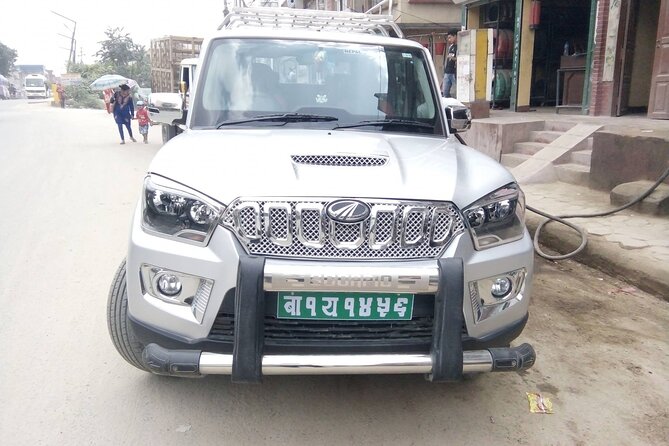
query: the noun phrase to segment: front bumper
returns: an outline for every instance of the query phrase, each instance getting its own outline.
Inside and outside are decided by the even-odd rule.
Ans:
[[[526,369],[533,366],[535,355],[529,344],[510,349],[507,345],[521,333],[527,319],[529,280],[524,298],[495,317],[476,323],[470,302],[468,285],[471,281],[518,268],[527,268],[531,278],[532,246],[529,236],[506,246],[478,252],[474,250],[469,237],[461,237],[450,245],[443,259],[411,262],[315,262],[265,259],[246,255],[228,231],[216,231],[208,247],[201,248],[145,234],[135,222],[128,259],[128,313],[132,329],[141,343],[146,346],[143,359],[149,369],[157,373],[179,375],[230,374],[234,382],[258,382],[266,374],[355,374],[378,373],[425,373],[432,381],[451,381],[460,379],[462,373]],[[424,343],[419,346],[399,346],[395,340],[381,346],[349,345],[343,348],[326,344],[322,346],[277,346],[266,338],[264,316],[272,311],[266,294],[287,288],[297,278],[289,273],[297,270],[313,278],[316,270],[334,267],[340,270],[336,277],[345,276],[345,268],[393,270],[392,278],[402,276],[395,270],[416,268],[415,275],[421,279],[409,284],[410,292],[430,294],[433,320]],[[144,262],[214,280],[213,289],[202,320],[196,322],[188,313],[191,309],[157,301],[144,292],[138,272]],[[218,312],[226,308],[232,309],[234,328],[224,342],[212,340],[211,333],[218,320]],[[350,284],[340,291],[361,291]],[[355,286],[373,286],[368,281]],[[390,287],[404,286],[398,282]],[[308,283],[306,290],[316,285]]]
[[[264,354],[264,339],[265,290],[269,287],[264,258],[241,256],[235,296],[235,324],[232,354],[183,347],[187,344],[163,336],[163,340],[177,348],[168,349],[155,343],[157,333],[131,320],[133,330],[144,345],[143,360],[148,369],[155,373],[179,376],[196,376],[210,374],[231,375],[234,382],[260,382],[263,375],[348,374],[389,374],[424,373],[432,381],[458,381],[463,373],[524,370],[531,367],[535,360],[535,352],[528,343],[517,347],[501,347],[476,350],[463,350],[463,320],[462,297],[464,292],[462,259],[456,258],[439,259],[437,283],[425,286],[436,286],[432,340],[429,353],[353,354]],[[515,338],[525,325],[526,318],[494,337],[505,340],[511,335]]]
[[[434,381],[433,368],[433,360],[431,355],[412,354],[364,355],[263,355],[261,363],[261,375],[322,375],[351,374],[427,374],[430,379]],[[155,344],[150,344],[144,349],[143,360],[149,369],[156,374],[176,376],[196,376],[213,374],[233,375],[234,355],[205,352],[194,350],[167,350]],[[507,348],[495,348],[463,352],[462,373],[469,373],[525,370],[533,366],[536,356],[534,350],[530,344],[525,343],[517,347]]]

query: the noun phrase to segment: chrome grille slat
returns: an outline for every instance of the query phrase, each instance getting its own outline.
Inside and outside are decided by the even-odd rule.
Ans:
[[[282,257],[363,260],[436,258],[440,256],[453,238],[465,230],[464,221],[456,207],[449,202],[381,200],[375,199],[360,199],[372,208],[372,217],[360,223],[346,224],[332,221],[324,210],[328,204],[338,198],[305,198],[243,197],[235,200],[227,207],[222,219],[222,225],[233,231],[249,254]],[[262,215],[260,225],[256,213]],[[277,203],[286,207],[278,210]]]

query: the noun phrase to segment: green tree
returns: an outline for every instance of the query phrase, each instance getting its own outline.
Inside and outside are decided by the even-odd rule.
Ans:
[[[145,47],[134,42],[128,33],[124,33],[124,28],[117,28],[108,28],[105,32],[107,39],[100,42],[101,48],[96,54],[99,58],[101,64],[110,68],[112,70],[106,74],[115,73],[135,80],[143,87],[150,87],[151,75],[149,56]]]
[[[99,62],[95,62],[97,63],[89,64],[80,63],[74,64],[70,64],[69,72],[74,73],[79,73],[84,81],[89,84],[101,76],[107,74],[115,73],[115,68],[110,64]]]
[[[14,64],[18,56],[17,51],[5,45],[0,42],[0,74],[4,76],[8,76],[10,71],[14,68]]]

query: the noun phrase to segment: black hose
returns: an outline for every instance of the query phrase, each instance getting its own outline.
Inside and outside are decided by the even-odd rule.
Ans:
[[[668,167],[655,183],[645,192],[630,202],[626,204],[613,209],[594,213],[561,215],[555,216],[539,210],[527,205],[526,208],[531,211],[547,218],[547,220],[542,221],[537,228],[534,234],[533,240],[534,248],[538,255],[549,260],[561,260],[569,258],[577,254],[583,250],[587,244],[587,231],[579,226],[563,220],[569,218],[589,218],[607,216],[624,210],[638,203],[649,196],[659,185],[669,177],[669,169]],[[573,251],[563,255],[550,255],[545,253],[540,249],[539,242],[540,233],[544,226],[552,221],[556,221],[566,225],[572,228],[578,232],[581,238],[581,245]]]

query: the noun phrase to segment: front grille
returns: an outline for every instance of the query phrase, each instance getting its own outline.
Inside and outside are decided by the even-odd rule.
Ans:
[[[403,321],[301,320],[276,318],[277,310],[277,294],[273,292],[265,292],[264,343],[267,351],[297,351],[305,348],[315,353],[322,352],[328,349],[340,349],[344,352],[362,348],[371,351],[390,351],[394,348],[414,350],[429,349],[432,340],[434,317],[434,295],[426,294],[415,295],[412,319]],[[234,288],[225,297],[208,337],[209,341],[234,344],[235,321]],[[463,320],[462,332],[463,340],[467,335],[467,330]]]
[[[360,223],[348,224],[332,221],[325,211],[329,203],[337,199],[293,199],[264,197],[260,198],[238,198],[227,207],[221,223],[233,231],[249,254],[285,257],[362,260],[438,258],[454,237],[465,230],[464,222],[458,210],[451,202],[398,201],[394,200],[363,200],[371,210],[370,217]]]
[[[265,334],[265,343],[269,345],[289,343],[295,341],[314,342],[339,341],[344,343],[348,341],[354,342],[361,341],[373,342],[406,341],[413,343],[429,343],[432,337],[433,316],[427,316],[415,317],[409,321],[380,322],[376,321],[320,321],[277,319],[273,316],[265,316],[264,322]],[[215,321],[209,336],[210,340],[229,342],[234,342],[234,314],[228,313],[219,313]]]
[[[265,317],[265,339],[269,344],[273,341],[281,342],[286,341],[344,341],[348,340],[355,341],[363,340],[368,341],[381,341],[410,340],[416,343],[427,342],[431,341],[433,320],[432,316],[413,318],[409,321],[379,322],[344,321],[301,321],[278,319],[271,317]]]
[[[373,167],[382,166],[387,163],[388,157],[384,156],[360,156],[338,155],[294,155],[290,157],[294,163],[312,165],[351,167]]]
[[[211,340],[227,342],[233,343],[234,339],[234,314],[221,312],[217,315],[208,338]]]

